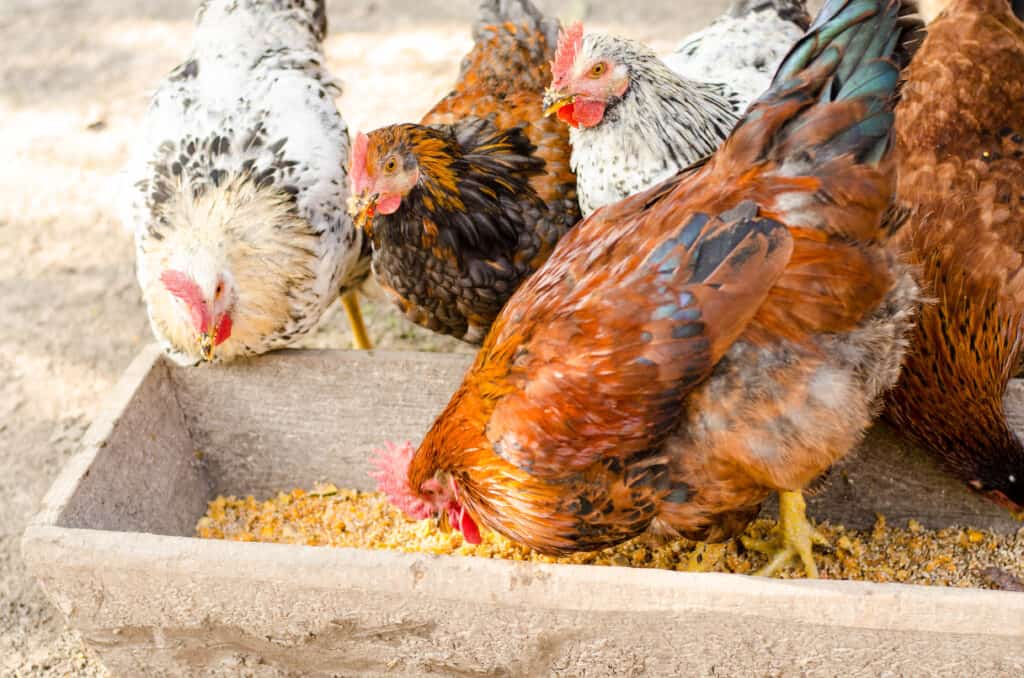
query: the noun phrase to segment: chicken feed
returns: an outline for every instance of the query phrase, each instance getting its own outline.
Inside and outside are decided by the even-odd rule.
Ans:
[[[210,539],[391,550],[539,562],[744,573],[752,573],[766,562],[763,555],[745,550],[739,540],[729,540],[718,549],[698,550],[696,543],[684,539],[657,545],[641,538],[601,551],[561,557],[546,556],[511,542],[494,532],[484,532],[480,545],[468,545],[457,531],[443,532],[434,520],[410,521],[379,492],[368,493],[324,484],[307,491],[298,488],[263,501],[251,497],[216,497],[196,526],[197,536]],[[823,523],[817,527],[833,546],[831,550],[815,553],[822,578],[945,586],[995,588],[1017,591],[1024,581],[1024,527],[1012,536],[968,528],[926,529],[913,520],[904,526],[889,526],[883,516],[878,516],[873,530],[862,531]],[[763,539],[775,525],[773,520],[760,519],[748,526],[747,535]],[[794,567],[781,573],[784,578],[802,576],[802,570]]]

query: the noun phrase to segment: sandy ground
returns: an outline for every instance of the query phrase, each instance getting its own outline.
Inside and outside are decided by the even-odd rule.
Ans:
[[[17,548],[20,535],[59,468],[73,451],[99,402],[150,335],[134,279],[132,243],[116,219],[116,178],[153,85],[185,55],[190,37],[194,0],[4,0],[0,5],[0,309],[0,559],[0,675],[104,675],[25,570]],[[458,63],[469,44],[467,27],[476,5],[470,0],[357,0],[328,2],[332,32],[326,46],[330,67],[347,82],[340,108],[355,130],[417,118],[450,87]],[[564,18],[586,18],[590,26],[649,41],[656,49],[669,49],[679,38],[723,10],[726,0],[648,0],[627,5],[616,1],[544,0],[538,4]],[[370,334],[380,346],[456,350],[466,347],[416,331],[387,308],[370,306]],[[307,345],[348,347],[350,339],[344,317],[334,309]]]

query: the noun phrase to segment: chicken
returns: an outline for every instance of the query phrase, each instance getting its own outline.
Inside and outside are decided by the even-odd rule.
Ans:
[[[688,165],[714,152],[737,122],[737,115],[722,86],[685,79],[673,72],[647,47],[632,40],[600,34],[583,34],[582,24],[576,23],[560,36],[553,72],[553,79],[544,99],[545,114],[555,114],[570,127],[572,169],[576,175],[580,207],[584,216],[669,178]]]
[[[929,27],[929,34],[909,69],[903,99],[897,110],[898,195],[912,213],[898,243],[911,263],[920,270],[924,293],[934,301],[923,306],[902,376],[888,399],[887,417],[935,453],[960,479],[1024,518],[1024,447],[1006,420],[1003,398],[1009,379],[1019,372],[1024,353],[1024,112],[1024,24],[1012,14],[1009,0],[955,0]]]
[[[775,68],[809,23],[802,0],[737,0],[726,14],[684,42],[679,51],[662,60],[647,46],[629,39],[601,34],[585,34],[579,22],[561,34],[553,67],[553,80],[544,100],[546,113],[555,113],[571,127],[572,166],[577,178],[579,201],[584,216],[667,179],[690,164],[715,151],[753,99],[767,89]]]
[[[126,173],[125,224],[135,235],[138,279],[154,334],[172,359],[186,365],[205,360],[227,361],[284,347],[311,330],[334,299],[341,293],[358,347],[369,348],[354,292],[369,275],[369,248],[346,214],[348,130],[333,101],[340,87],[324,67],[321,46],[327,27],[323,0],[210,0],[199,7],[191,55],[163,81],[152,100]]]
[[[456,88],[426,115],[420,124],[392,125],[355,138],[352,161],[353,207],[357,223],[372,239],[374,276],[410,320],[434,331],[479,344],[510,294],[547,259],[559,239],[579,220],[575,178],[569,167],[570,151],[566,127],[542,115],[543,90],[550,79],[550,66],[558,28],[557,21],[545,19],[528,0],[483,0],[474,33],[475,46],[464,61]]]
[[[918,293],[913,276],[884,245],[899,223],[890,210],[895,180],[889,150],[898,67],[888,57],[905,61],[912,29],[898,0],[828,0],[806,37],[794,46],[769,89],[707,164],[594,214],[568,233],[547,263],[520,288],[501,312],[464,381],[413,454],[399,447],[376,458],[381,489],[413,517],[440,516],[472,541],[480,525],[544,553],[557,554],[608,547],[642,534],[721,540],[739,532],[773,490],[781,493],[781,527],[766,574],[799,556],[810,576],[816,575],[811,546],[821,540],[805,518],[801,490],[852,449],[871,421],[883,392],[896,381]]]
[[[737,105],[739,114],[770,85],[776,69],[793,44],[802,36],[810,22],[805,0],[734,0],[727,11],[705,28],[685,38],[674,52],[663,57],[668,66],[682,76],[700,81],[724,83],[729,90],[728,97]]]

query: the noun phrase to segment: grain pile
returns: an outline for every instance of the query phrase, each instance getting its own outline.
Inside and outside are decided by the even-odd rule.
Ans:
[[[297,489],[260,502],[252,498],[220,497],[209,503],[208,512],[197,524],[197,536],[204,538],[308,545],[398,550],[539,562],[624,566],[684,570],[695,569],[695,544],[684,539],[657,546],[639,539],[603,551],[558,558],[542,555],[485,531],[480,545],[465,544],[457,532],[443,533],[433,520],[410,522],[379,493],[365,493],[322,484],[311,491]],[[818,528],[835,548],[816,554],[822,578],[966,587],[1012,588],[1024,578],[1024,527],[1013,536],[969,529],[927,530],[912,520],[906,527],[889,526],[880,515],[873,530],[861,531],[823,524]],[[702,555],[699,569],[722,572],[748,573],[765,564],[763,555],[745,550],[737,539]],[[763,539],[774,525],[772,520],[758,520],[749,527],[746,534]],[[780,576],[802,576],[794,569]]]

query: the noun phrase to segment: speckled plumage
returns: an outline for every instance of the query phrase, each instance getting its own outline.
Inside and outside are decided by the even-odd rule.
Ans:
[[[530,187],[530,179],[543,172],[544,162],[532,154],[534,149],[519,127],[501,131],[485,120],[470,117],[449,126],[395,125],[376,134],[375,140],[385,147],[402,154],[406,163],[420,167],[421,185],[405,196],[401,210],[391,215],[376,215],[372,228],[373,268],[376,279],[410,320],[435,332],[452,335],[471,343],[479,343],[509,296],[549,255],[569,225],[551,217],[547,205]]]
[[[719,539],[737,532],[771,491],[799,491],[852,449],[869,424],[881,393],[895,382],[917,300],[917,283],[885,244],[901,223],[890,208],[895,179],[890,156],[892,111],[899,70],[888,58],[904,63],[902,9],[896,0],[829,0],[806,38],[793,48],[769,92],[759,99],[715,155],[701,167],[597,212],[568,233],[547,263],[516,292],[497,319],[468,375],[412,457],[407,486],[420,493],[431,483],[454,488],[451,493],[478,522],[534,549],[557,554],[609,546],[645,533]],[[880,34],[881,41],[857,40],[866,33]]]
[[[368,273],[369,263],[362,239],[346,213],[348,130],[333,101],[341,89],[324,67],[320,42],[327,28],[323,0],[209,0],[198,10],[191,54],[161,84],[153,97],[126,173],[125,224],[135,233],[138,277],[154,332],[170,356],[186,365],[200,358],[193,334],[176,299],[170,297],[158,279],[165,268],[175,267],[195,275],[204,294],[213,294],[206,279],[223,271],[238,292],[232,336],[216,351],[222,361],[284,347],[312,328],[339,293],[360,284]]]
[[[1011,13],[1009,0],[954,0],[929,27],[928,36],[908,70],[902,101],[897,110],[897,149],[900,162],[899,198],[912,211],[900,243],[910,263],[919,269],[926,295],[934,300],[923,306],[899,385],[889,397],[888,417],[930,449],[962,480],[1010,509],[1024,512],[1024,446],[1007,421],[1002,398],[1010,378],[1018,374],[1024,357],[1024,61],[1024,24]]]
[[[667,65],[678,74],[698,81],[721,84],[725,89],[725,95],[735,106],[737,113],[743,113],[751,101],[758,97],[767,89],[779,64],[790,48],[802,35],[809,23],[805,0],[735,0],[728,11],[705,28],[685,38],[673,53],[663,57]]]
[[[629,86],[623,94],[608,96],[603,117],[595,126],[575,125],[570,132],[581,209],[584,215],[654,185],[716,150],[751,101],[766,90],[780,61],[810,22],[802,0],[737,0],[728,12],[704,29],[686,39],[677,51],[661,58],[639,42],[602,34],[587,34],[580,39],[578,30],[564,34],[553,92],[583,96],[587,86],[589,66],[602,61],[624,71]]]
[[[737,116],[720,86],[682,78],[670,70],[649,48],[632,40],[600,34],[586,34],[576,62],[584,63],[603,58],[628,68],[629,86],[625,93],[609,102],[603,119],[594,127],[571,127],[572,159],[581,211],[586,216],[602,206],[614,203],[664,180],[715,150],[736,124]]]

